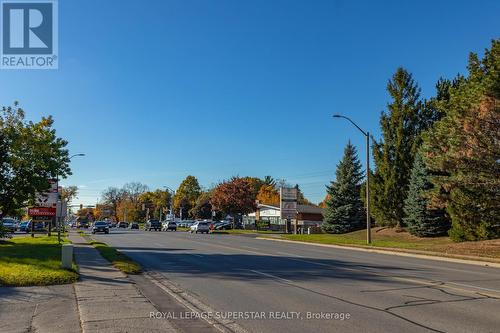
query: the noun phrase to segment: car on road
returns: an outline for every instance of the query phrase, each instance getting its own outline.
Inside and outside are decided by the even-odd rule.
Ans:
[[[17,225],[16,220],[9,218],[3,218],[0,224],[3,225],[4,228],[11,232],[15,232],[17,228]]]
[[[214,229],[217,230],[231,230],[233,227],[231,222],[227,221],[221,221],[219,222],[215,222],[214,225]]]
[[[179,227],[190,228],[190,226],[194,224],[196,222],[192,220],[182,220],[177,223],[178,228]]]
[[[18,231],[23,232],[29,232],[29,226],[30,221],[23,221],[19,224]]]
[[[177,223],[173,221],[167,221],[169,222],[164,222],[162,226],[162,231],[177,231]]]
[[[137,229],[138,231],[139,227],[139,224],[136,222],[131,222],[129,225],[129,229]]]
[[[126,222],[119,222],[117,225],[118,228],[128,228],[129,224]]]
[[[109,234],[109,230],[110,230],[108,223],[104,221],[95,221],[92,227],[92,233],[94,234],[98,232],[104,232],[105,234]]]
[[[190,226],[190,232],[193,233],[206,233],[208,234],[210,230],[209,227],[209,223],[207,222],[203,222],[200,221],[196,222]]]
[[[148,220],[145,224],[144,229],[145,231],[149,231],[153,230],[157,231],[161,231],[162,227],[162,226],[159,220]]]
[[[25,232],[28,233],[32,231],[32,222],[33,224],[33,231],[36,232],[43,232],[47,230],[46,227],[45,223],[42,221],[29,221],[26,227],[26,228]]]

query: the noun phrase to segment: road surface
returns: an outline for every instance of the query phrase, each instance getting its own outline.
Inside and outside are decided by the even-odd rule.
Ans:
[[[249,332],[500,332],[500,269],[479,266],[315,246],[262,240],[247,236],[212,234],[191,234],[184,232],[154,232],[114,230],[108,235],[93,236],[124,252],[150,271],[160,274],[176,285],[187,291],[222,315],[233,312],[239,325]]]

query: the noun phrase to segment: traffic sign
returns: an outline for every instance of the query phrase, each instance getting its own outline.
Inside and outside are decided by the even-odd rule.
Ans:
[[[286,219],[292,219],[296,217],[297,211],[297,198],[298,194],[296,188],[280,188],[280,204],[281,218]]]
[[[56,216],[56,208],[54,207],[33,207],[28,209],[28,215],[31,216]]]
[[[57,204],[58,198],[58,185],[56,180],[49,180],[50,187],[46,192],[38,193],[37,194],[35,200],[35,205],[38,207],[51,207],[55,208]]]

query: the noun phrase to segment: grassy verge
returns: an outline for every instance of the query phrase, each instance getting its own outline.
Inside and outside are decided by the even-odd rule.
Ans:
[[[113,266],[127,274],[137,274],[141,272],[141,266],[137,263],[124,254],[102,242],[94,241],[90,241],[90,244],[96,248],[104,258],[111,262]]]
[[[217,234],[275,234],[279,235],[284,233],[281,232],[263,230],[254,230],[236,229],[232,229],[230,230],[216,230],[212,231],[212,233]]]
[[[62,284],[75,282],[78,278],[75,265],[72,271],[61,268],[61,245],[58,245],[57,236],[38,236],[34,238],[27,236],[25,237],[17,237],[7,240],[0,240],[0,286],[24,286],[47,285]],[[69,241],[63,240],[66,244]]]
[[[376,247],[407,250],[412,250],[438,253],[443,255],[460,256],[466,257],[473,256],[487,258],[500,259],[500,240],[494,240],[475,242],[454,243],[447,237],[425,238],[421,238],[413,236],[405,232],[397,232],[393,229],[375,228],[372,231],[372,247]],[[367,247],[366,240],[366,230],[361,230],[353,232],[339,235],[333,234],[292,235],[281,235],[282,239],[297,241],[326,244]]]

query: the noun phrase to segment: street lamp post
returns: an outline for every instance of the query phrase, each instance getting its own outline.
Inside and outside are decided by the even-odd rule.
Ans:
[[[60,207],[56,213],[57,224],[58,232],[58,241],[60,244],[61,240],[61,219],[63,202],[62,202],[60,193],[59,192],[59,174],[57,174],[56,177],[57,186],[58,194],[58,199],[59,205]],[[68,159],[70,162],[72,158],[79,156],[85,156],[85,154],[81,153],[77,154],[75,154],[69,157]]]
[[[370,185],[369,187],[370,181],[370,156],[369,152],[370,142],[370,137],[369,132],[362,129],[355,123],[349,118],[345,116],[336,114],[332,116],[335,118],[343,118],[347,120],[357,128],[366,138],[366,215],[367,237],[367,244],[371,244],[371,228],[370,207]]]
[[[175,194],[175,191],[171,189],[171,188],[167,186],[163,186],[165,189],[171,193],[170,204],[169,202],[170,210],[169,208],[170,212],[170,215],[172,215],[172,213],[175,220],[175,214],[173,214],[172,205],[173,198]]]

